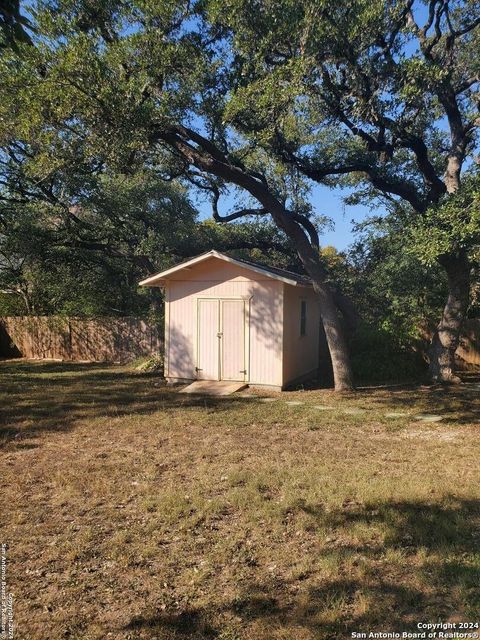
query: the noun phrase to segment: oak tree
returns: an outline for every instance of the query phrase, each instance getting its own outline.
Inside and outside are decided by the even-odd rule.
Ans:
[[[211,22],[229,39],[236,84],[227,108],[228,122],[254,145],[260,146],[313,181],[329,185],[355,187],[355,202],[380,203],[407,225],[442,227],[447,199],[462,190],[462,173],[476,161],[479,122],[480,22],[478,3],[472,0],[388,0],[357,0],[335,3],[324,0],[276,0],[257,2],[212,0],[207,3]],[[434,257],[445,271],[450,288],[442,316],[432,341],[430,353],[431,376],[435,381],[454,381],[454,355],[469,302],[475,236],[461,237],[459,224],[449,226],[450,239]]]

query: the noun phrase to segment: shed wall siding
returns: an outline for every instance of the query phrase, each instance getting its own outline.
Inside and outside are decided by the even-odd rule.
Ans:
[[[168,286],[169,296],[168,327],[166,325],[167,343],[169,347],[167,376],[171,378],[183,378],[192,379],[196,377],[197,329],[197,298],[249,298],[249,346],[248,383],[253,384],[282,385],[283,305],[283,283],[275,281],[236,266],[215,259],[198,265],[176,275],[175,279],[171,279]]]
[[[283,373],[284,385],[315,370],[319,365],[319,334],[320,312],[318,298],[312,289],[295,287],[288,285],[284,285],[284,310],[283,319],[284,333],[283,356]],[[307,301],[306,336],[300,336],[300,316],[302,299]]]

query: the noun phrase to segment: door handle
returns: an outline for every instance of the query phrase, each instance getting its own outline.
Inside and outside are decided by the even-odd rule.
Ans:
[[[220,338],[224,335],[223,334],[222,332],[218,332],[217,335],[218,338]]]

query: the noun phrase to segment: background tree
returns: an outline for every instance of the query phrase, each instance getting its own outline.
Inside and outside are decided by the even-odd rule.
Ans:
[[[455,352],[459,341],[459,322],[464,320],[470,303],[475,293],[471,292],[470,279],[464,275],[470,272],[476,276],[475,280],[478,286],[478,268],[480,264],[480,181],[477,173],[465,177],[462,184],[453,193],[443,197],[422,216],[414,220],[410,233],[411,239],[410,248],[426,266],[431,266],[436,262],[445,267],[448,283],[448,296],[437,331],[433,335],[430,353],[431,357],[431,372],[434,379],[443,379],[446,371],[451,379],[460,380],[453,377]],[[452,256],[456,256],[456,261],[452,261]]]
[[[404,226],[397,217],[374,217],[358,226],[357,239],[344,259],[344,264],[338,266],[336,276],[356,306],[362,319],[352,344],[353,364],[356,375],[363,380],[393,380],[424,379],[427,367],[426,362],[429,341],[432,335],[448,289],[445,273],[437,263],[427,267],[412,250],[411,241],[406,234]]]
[[[0,291],[4,293],[0,303],[0,315],[17,314],[123,315],[128,314],[143,315],[163,313],[158,289],[138,289],[138,280],[180,260],[213,247],[243,253],[247,257],[261,247],[263,260],[283,263],[291,268],[296,267],[286,240],[273,225],[256,222],[222,226],[198,220],[198,212],[191,202],[186,189],[177,182],[166,182],[151,171],[144,170],[131,174],[114,175],[101,173],[85,182],[83,188],[70,194],[69,185],[58,175],[45,192],[35,190],[36,179],[28,176],[28,160],[22,163],[17,152],[14,164],[4,158],[2,186],[0,190]]]

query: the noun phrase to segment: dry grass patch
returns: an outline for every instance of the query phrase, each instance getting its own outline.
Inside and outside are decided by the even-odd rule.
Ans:
[[[321,390],[279,394],[270,404],[247,398],[190,398],[161,386],[155,376],[135,374],[125,368],[78,365],[3,362],[1,372],[3,493],[1,533],[9,545],[8,582],[14,596],[17,639],[135,639],[302,640],[347,638],[353,630],[407,630],[419,620],[477,619],[480,606],[479,391],[471,386],[448,391],[432,389],[372,390],[338,396]],[[412,418],[420,412],[444,414],[441,423],[421,424]],[[302,405],[286,406],[284,400],[302,400]],[[326,411],[315,409],[316,405],[334,406]],[[388,419],[386,413],[407,414]]]

